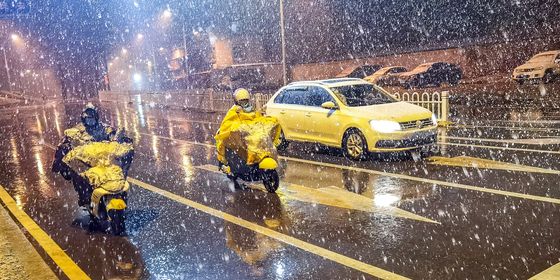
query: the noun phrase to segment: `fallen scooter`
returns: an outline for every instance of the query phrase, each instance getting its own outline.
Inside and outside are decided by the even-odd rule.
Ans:
[[[218,132],[216,136],[218,138],[222,137],[226,148],[226,152],[225,156],[230,170],[225,170],[220,162],[219,166],[233,183],[235,188],[242,189],[243,187],[238,180],[240,179],[249,182],[262,181],[267,191],[273,193],[278,189],[280,181],[277,170],[278,166],[277,159],[277,151],[274,144],[279,140],[279,125],[274,118],[266,117],[260,117],[253,121],[246,121],[242,122],[225,135]]]

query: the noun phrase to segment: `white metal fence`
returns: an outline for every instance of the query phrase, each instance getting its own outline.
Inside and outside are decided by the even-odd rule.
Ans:
[[[426,92],[422,93],[415,92],[411,93],[406,92],[400,93],[397,92],[392,94],[396,99],[423,107],[433,112],[436,116],[438,120],[444,122],[448,121],[449,109],[449,94],[446,90],[441,92],[436,92],[430,93]]]

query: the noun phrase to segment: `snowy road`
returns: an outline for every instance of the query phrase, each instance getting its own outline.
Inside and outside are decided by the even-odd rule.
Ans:
[[[93,279],[125,278],[140,279],[349,279],[374,278],[451,279],[527,279],[551,267],[558,273],[560,258],[560,192],[558,181],[560,171],[560,114],[552,109],[540,114],[536,120],[514,111],[509,119],[494,116],[490,107],[484,121],[460,109],[461,123],[440,131],[442,156],[419,161],[409,157],[375,159],[357,163],[342,158],[338,152],[305,144],[294,144],[281,156],[282,184],[277,195],[264,193],[257,184],[244,191],[232,191],[226,178],[216,170],[212,135],[217,129],[221,116],[119,104],[104,103],[102,117],[109,123],[125,127],[136,140],[136,156],[130,175],[133,186],[130,197],[126,237],[115,237],[99,232],[89,232],[79,226],[84,219],[77,210],[76,195],[70,183],[50,173],[50,162],[63,130],[76,122],[83,105],[71,104],[1,110],[0,123],[0,183],[29,216],[65,251],[74,263]],[[34,244],[54,268],[54,264],[44,253],[40,245]]]

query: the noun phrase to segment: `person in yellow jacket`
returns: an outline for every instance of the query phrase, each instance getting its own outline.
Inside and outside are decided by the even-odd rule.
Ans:
[[[225,156],[226,150],[223,139],[223,136],[229,134],[233,125],[243,121],[251,121],[257,118],[262,117],[262,113],[255,110],[255,108],[251,101],[251,94],[247,89],[239,88],[233,93],[234,104],[227,112],[220,126],[219,132],[216,138],[217,158],[221,165],[221,169],[227,174],[231,173]]]
[[[223,120],[218,133],[215,138],[218,160],[220,163],[220,169],[226,174],[231,175],[231,171],[226,158],[226,147],[225,143],[231,135],[231,132],[240,129],[242,124],[254,125],[258,123],[262,125],[269,126],[272,131],[272,139],[275,146],[279,140],[280,128],[276,119],[269,117],[263,117],[263,113],[256,110],[251,100],[251,95],[247,89],[239,88],[233,94],[233,99],[235,103],[227,113]],[[264,157],[271,156],[271,152],[255,146],[251,140],[248,144],[251,150],[246,155],[248,164],[253,164]]]

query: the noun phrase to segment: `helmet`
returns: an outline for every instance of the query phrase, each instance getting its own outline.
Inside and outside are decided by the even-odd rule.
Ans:
[[[243,88],[239,88],[234,92],[233,96],[236,104],[239,105],[238,103],[243,100],[249,100],[250,98],[250,94],[248,90]]]
[[[236,105],[241,106],[245,112],[250,112],[254,109],[250,101],[250,93],[247,89],[241,88],[239,88],[234,92],[233,97]]]
[[[81,114],[81,120],[84,126],[89,127],[93,127],[98,124],[99,119],[99,115],[98,110],[92,103],[88,103],[84,109]]]

